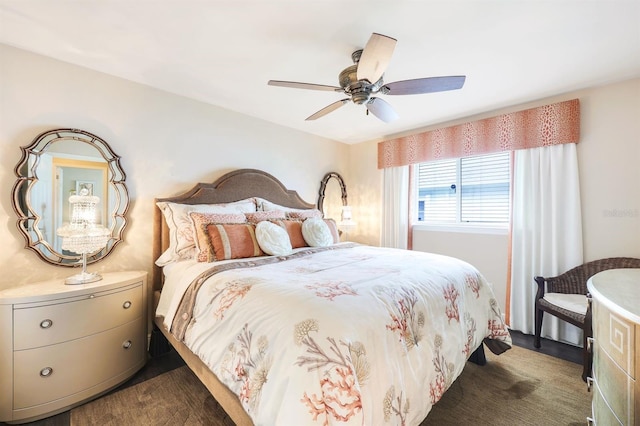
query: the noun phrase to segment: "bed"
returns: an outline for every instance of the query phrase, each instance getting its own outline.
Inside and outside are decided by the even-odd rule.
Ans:
[[[211,184],[197,184],[193,189],[175,197],[157,199],[154,220],[154,259],[164,266],[155,266],[153,276],[155,325],[237,425],[250,425],[419,424],[462,371],[467,359],[483,360],[483,344],[498,355],[511,347],[511,340],[490,285],[474,267],[458,259],[433,254],[339,242],[330,220],[318,217],[315,205],[307,202],[268,173],[248,168],[229,172]],[[194,251],[179,259],[166,257],[176,246],[176,209],[168,216],[166,206],[178,206],[191,217]],[[231,255],[236,233],[254,242]],[[230,207],[234,212],[209,215],[207,205]],[[297,229],[305,231],[302,240],[294,244]],[[247,199],[255,203],[255,216],[248,211]],[[292,246],[279,247],[284,234]],[[237,218],[243,214],[250,220],[248,225]]]

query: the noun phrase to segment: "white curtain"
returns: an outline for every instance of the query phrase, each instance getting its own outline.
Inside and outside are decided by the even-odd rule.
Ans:
[[[403,166],[401,167],[385,168],[383,178],[383,203],[382,226],[382,239],[381,243],[383,247],[387,247],[407,249],[408,245],[409,215],[409,166]]]
[[[533,278],[537,275],[548,277],[555,276],[583,263],[583,250],[580,194],[576,144],[569,143],[553,146],[515,151],[513,189],[511,300],[510,305],[510,328],[529,334],[534,334],[534,321],[536,285]],[[574,344],[581,345],[581,330],[548,314],[544,316],[542,336]]]

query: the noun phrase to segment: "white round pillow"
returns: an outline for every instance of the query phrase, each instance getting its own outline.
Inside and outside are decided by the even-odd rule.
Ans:
[[[302,230],[303,238],[308,245],[312,247],[325,247],[333,244],[333,237],[327,224],[320,218],[309,218],[302,223]]]
[[[288,233],[284,228],[274,223],[267,221],[261,221],[256,226],[255,233],[258,244],[263,251],[269,255],[280,256],[287,255],[292,253],[292,247]]]

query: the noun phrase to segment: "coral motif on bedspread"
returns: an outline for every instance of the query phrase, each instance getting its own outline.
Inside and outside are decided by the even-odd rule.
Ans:
[[[343,341],[338,342],[332,337],[326,337],[328,345],[323,346],[312,337],[310,333],[319,331],[318,320],[309,319],[295,325],[295,344],[306,348],[305,355],[300,355],[297,360],[296,365],[301,367],[306,366],[308,371],[318,370],[322,369],[320,384],[321,394],[303,392],[301,402],[307,406],[314,422],[320,415],[323,419],[323,425],[328,425],[332,419],[343,422],[348,421],[362,410],[360,387],[365,384],[370,372],[370,367],[366,356],[366,352],[363,344],[359,342],[347,343]]]
[[[445,313],[450,323],[452,318],[459,322],[460,321],[458,308],[457,299],[460,295],[458,290],[453,283],[451,283],[443,289],[444,298],[447,302]]]
[[[185,330],[183,341],[238,398],[255,425],[396,425],[405,426],[419,424],[462,371],[469,356],[487,337],[503,344],[488,348],[498,353],[509,348],[511,341],[490,285],[472,266],[456,259],[431,254],[358,246],[338,248],[331,250],[298,252],[291,256],[235,263],[238,267],[212,265],[212,271],[198,272],[176,309],[174,320],[183,323],[177,330]]]
[[[470,288],[472,291],[476,296],[476,298],[479,298],[480,296],[481,281],[477,275],[466,274],[465,277],[465,282],[468,288]]]
[[[434,354],[433,363],[436,373],[436,377],[434,381],[430,383],[430,400],[432,404],[434,404],[439,401],[444,393],[452,383],[455,378],[452,374],[455,368],[452,363],[448,363],[441,351],[442,349],[443,339],[441,335],[436,335],[434,341],[435,352]]]
[[[332,301],[337,297],[343,295],[349,295],[354,296],[358,294],[349,284],[339,281],[332,281],[327,283],[313,283],[305,285],[305,289],[306,288],[315,292],[316,296],[320,297],[325,298]]]
[[[397,417],[400,426],[406,426],[407,415],[409,412],[410,404],[408,399],[403,399],[403,394],[402,390],[397,396],[395,386],[391,386],[385,396],[383,403],[384,422],[390,422],[392,417],[393,416]]]
[[[234,281],[227,282],[223,289],[216,293],[213,299],[212,303],[217,302],[217,307],[214,311],[213,314],[216,319],[223,319],[225,311],[227,311],[237,300],[241,299],[251,290],[253,283],[249,282],[241,282],[237,280],[232,280]]]
[[[400,287],[376,287],[375,291],[380,295],[387,296],[382,300],[388,300],[387,308],[391,319],[391,323],[386,325],[386,328],[399,336],[399,341],[403,343],[407,350],[411,350],[422,338],[422,329],[425,324],[425,317],[424,312],[416,310],[417,296],[414,290]]]
[[[255,410],[258,406],[263,385],[266,383],[272,362],[271,357],[267,356],[268,346],[268,339],[264,336],[260,336],[254,344],[253,335],[247,323],[233,342],[228,348],[227,353],[223,359],[221,370],[226,382],[239,397],[244,406],[250,411]]]

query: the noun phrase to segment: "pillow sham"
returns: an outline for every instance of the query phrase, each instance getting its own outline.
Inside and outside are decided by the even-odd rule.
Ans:
[[[257,224],[259,222],[272,219],[285,219],[285,212],[280,210],[274,210],[270,211],[260,211],[249,213],[245,213],[246,220],[251,223]]]
[[[298,220],[275,219],[269,221],[284,228],[289,236],[290,241],[293,249],[308,246],[302,234],[302,221]]]
[[[192,222],[193,229],[195,233],[196,257],[199,262],[206,262],[209,257],[209,236],[206,227],[206,225],[214,223],[229,224],[240,224],[246,222],[245,214],[241,213],[208,213],[190,212],[189,216]]]
[[[285,212],[302,212],[310,209],[299,209],[285,206],[277,204],[262,198],[255,198],[256,202],[256,206],[258,211],[268,211],[279,210]]]
[[[323,220],[327,225],[329,229],[333,239],[333,243],[336,244],[340,242],[340,233],[338,229],[337,225],[334,219],[328,218],[327,219],[323,219]]]
[[[323,247],[331,245],[334,243],[334,239],[328,226],[322,218],[311,218],[304,221],[301,229],[303,237],[307,244],[312,247]]]
[[[254,197],[235,202],[222,204],[206,204],[192,205],[167,202],[161,202],[155,203],[162,212],[166,223],[169,229],[169,247],[165,251],[156,261],[156,265],[162,266],[175,261],[194,258],[196,250],[194,233],[191,220],[187,213],[193,211],[197,212],[216,213],[235,213],[256,212],[256,206]]]
[[[204,261],[209,262],[222,260],[246,258],[260,256],[264,255],[257,241],[255,233],[255,224],[210,224],[204,225],[209,236],[207,255]]]
[[[286,213],[287,219],[301,219],[303,220],[311,218],[322,218],[322,212],[317,209],[310,209],[308,210],[290,211]]]
[[[282,227],[270,221],[261,221],[256,226],[256,238],[261,249],[267,254],[277,256],[284,256],[292,253],[292,245],[287,231]]]

